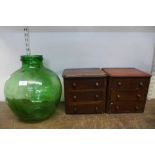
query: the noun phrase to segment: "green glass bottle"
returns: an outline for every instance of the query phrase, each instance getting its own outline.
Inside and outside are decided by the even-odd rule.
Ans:
[[[54,113],[56,106],[60,101],[60,100],[62,89],[61,83],[59,77],[52,71],[44,67],[42,62],[43,60],[43,56],[41,55],[23,55],[25,56],[21,56],[22,65],[21,69],[18,70],[12,74],[5,84],[4,91],[6,102],[12,110],[20,120],[32,122],[44,120]]]

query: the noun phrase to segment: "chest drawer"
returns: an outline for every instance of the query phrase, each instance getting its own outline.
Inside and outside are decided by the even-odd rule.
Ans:
[[[110,88],[116,90],[146,90],[148,89],[149,79],[147,78],[111,78],[110,81]]]
[[[75,91],[77,92],[73,91],[75,92],[69,92],[69,102],[76,102],[91,101],[101,101],[105,100],[105,93],[107,92],[101,91]]]
[[[94,102],[96,103],[92,102],[88,102],[90,103],[85,104],[87,103],[81,104],[76,104],[78,105],[71,104],[73,105],[68,105],[66,108],[66,113],[69,114],[99,114],[104,113],[105,109],[105,104],[101,102]]]
[[[146,93],[143,91],[112,91],[111,94],[111,100],[114,101],[144,101],[146,98]]]
[[[106,79],[104,78],[69,78],[71,79],[66,79],[65,82],[65,86],[69,91],[89,89],[105,89],[106,87]]]
[[[118,102],[120,103],[116,102],[111,102],[110,107],[110,111],[108,112],[113,113],[139,113],[144,112],[145,104],[144,104],[140,102],[134,102],[126,101],[128,102],[123,103],[125,102]]]

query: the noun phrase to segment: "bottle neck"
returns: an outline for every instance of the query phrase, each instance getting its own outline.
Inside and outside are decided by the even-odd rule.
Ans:
[[[22,62],[22,68],[40,68],[44,65],[43,64],[42,62]]]
[[[21,58],[22,64],[22,68],[26,69],[27,68],[39,68],[43,67],[43,63],[42,60],[43,60],[41,56],[37,56],[34,55],[30,56],[22,56]]]

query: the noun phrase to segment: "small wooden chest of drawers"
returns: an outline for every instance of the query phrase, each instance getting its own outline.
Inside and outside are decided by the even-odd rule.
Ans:
[[[148,89],[150,78],[150,74],[145,73],[137,69],[133,68],[107,68],[102,70],[107,73],[108,77],[107,88],[107,99],[106,112],[109,113],[133,113],[144,112],[145,105]]]
[[[64,80],[64,84],[65,102],[65,109],[67,114],[87,114],[100,113],[104,113],[105,111],[106,93],[106,89],[107,83],[106,74],[101,69],[97,68],[90,68],[88,69],[68,69],[64,70],[63,76]]]

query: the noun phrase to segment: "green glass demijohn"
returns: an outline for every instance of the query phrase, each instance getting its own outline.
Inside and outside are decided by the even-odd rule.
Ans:
[[[22,57],[21,55],[22,66],[21,68],[12,74],[5,84],[4,91],[6,102],[12,110],[20,120],[32,122],[39,121],[43,120],[47,118],[52,114],[53,114],[55,110],[57,105],[60,101],[60,100],[62,89],[61,83],[59,77],[52,71],[44,67],[42,62],[43,60],[43,56],[41,55],[23,55]]]

